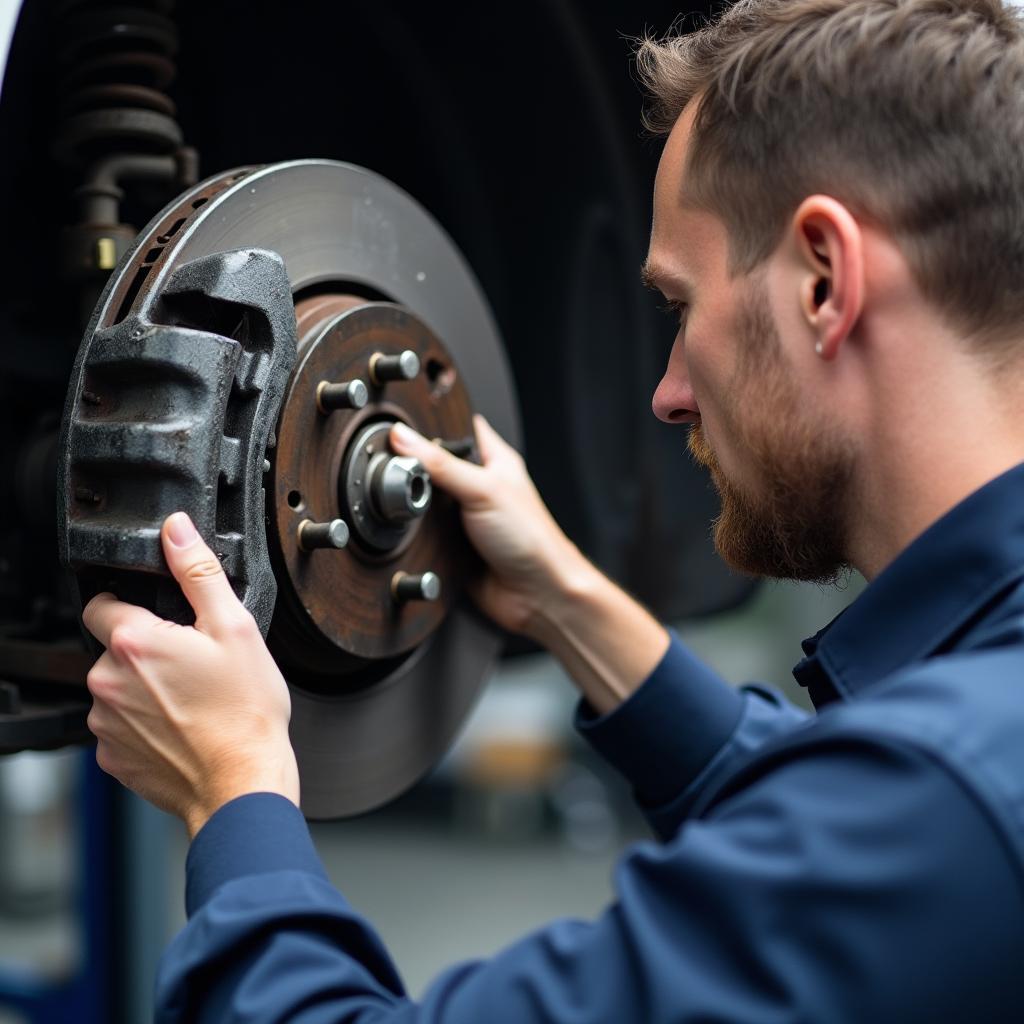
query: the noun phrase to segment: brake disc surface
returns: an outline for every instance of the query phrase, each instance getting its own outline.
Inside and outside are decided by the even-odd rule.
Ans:
[[[461,601],[459,584],[469,554],[457,525],[457,510],[435,492],[436,508],[394,535],[363,522],[346,556],[366,594],[376,595],[397,570],[430,568],[439,559],[448,578],[442,604],[391,608],[383,597],[375,620],[371,601],[353,599],[324,569],[333,551],[296,554],[295,531],[307,513],[318,519],[353,514],[352,483],[368,454],[347,449],[355,439],[382,437],[373,427],[401,419],[424,431],[465,431],[473,407],[516,445],[519,427],[510,374],[493,317],[468,266],[444,231],[410,196],[372,172],[331,161],[300,161],[218,175],[177,199],[145,229],[110,281],[83,342],[68,398],[64,427],[62,548],[86,599],[112,564],[139,581],[164,571],[152,533],[170,507],[147,506],[149,519],[87,532],[138,479],[118,461],[125,452],[107,438],[99,455],[83,441],[99,435],[92,417],[121,423],[105,396],[89,390],[92,376],[115,390],[118,378],[97,367],[125,367],[121,380],[131,378],[134,333],[121,337],[138,318],[144,335],[159,334],[156,359],[176,381],[220,373],[217,436],[219,457],[194,461],[194,478],[213,472],[197,502],[209,513],[204,537],[236,551],[228,576],[257,617],[279,587],[268,641],[288,679],[292,696],[291,735],[300,766],[303,811],[312,819],[350,815],[380,804],[406,789],[440,758],[471,707],[497,655],[501,638]],[[431,368],[420,383],[372,385],[367,407],[320,417],[309,411],[318,379],[355,372],[381,347],[416,349]],[[270,347],[253,327],[277,316],[298,296],[300,315],[287,368],[295,367],[282,394],[268,368],[266,394],[254,365]],[[281,258],[291,296],[269,298],[252,282],[214,296],[206,324],[201,284],[212,263],[226,273],[241,264],[235,253],[275,274],[273,257]],[[199,346],[195,332],[208,332],[220,357],[213,370],[177,355],[182,323],[159,312],[190,287],[200,296],[188,304],[186,342]],[[234,476],[239,515],[226,518],[213,497],[234,460],[250,469]],[[243,515],[263,486],[255,469],[264,460],[266,519]],[[260,426],[259,409],[281,404],[269,434]],[[114,556],[136,544],[137,562],[122,566]],[[135,443],[135,459],[167,446]],[[242,417],[249,433],[237,428],[238,408],[257,410]],[[75,483],[84,472],[99,481],[93,487]],[[236,357],[223,335],[245,350]]]

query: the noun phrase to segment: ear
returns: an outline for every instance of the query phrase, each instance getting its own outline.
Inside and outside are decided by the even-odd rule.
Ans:
[[[800,295],[801,309],[814,334],[816,351],[825,360],[833,360],[862,315],[864,296],[863,237],[860,225],[844,205],[828,196],[816,195],[805,200],[794,215],[793,228],[804,266]]]

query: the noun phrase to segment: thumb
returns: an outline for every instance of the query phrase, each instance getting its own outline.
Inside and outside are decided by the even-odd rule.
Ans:
[[[170,569],[195,613],[197,627],[203,632],[216,633],[220,627],[237,618],[239,602],[225,574],[219,559],[203,540],[187,514],[183,512],[177,512],[167,518],[162,529],[163,550]]]
[[[430,441],[403,423],[399,422],[391,429],[390,438],[392,447],[397,453],[418,458],[430,475],[432,483],[449,493],[462,504],[480,501],[487,497],[488,493],[482,468],[446,451],[439,445]]]

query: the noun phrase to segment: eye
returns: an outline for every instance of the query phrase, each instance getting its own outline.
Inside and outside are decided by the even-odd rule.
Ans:
[[[675,317],[679,323],[680,327],[684,326],[686,321],[689,305],[686,303],[675,300],[668,300],[662,305],[658,307],[661,311]]]

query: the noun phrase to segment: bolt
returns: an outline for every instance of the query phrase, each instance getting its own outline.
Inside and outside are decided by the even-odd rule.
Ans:
[[[369,375],[372,381],[377,387],[388,381],[410,381],[417,377],[420,371],[420,359],[413,350],[406,350],[397,355],[385,355],[379,352],[372,355],[369,362]]]
[[[416,601],[435,601],[441,596],[441,580],[435,573],[428,571],[421,574],[412,574],[404,572],[395,572],[391,582],[391,592],[394,599],[399,602]]]
[[[349,541],[349,530],[347,525],[342,519],[335,519],[325,523],[318,523],[305,519],[298,525],[296,537],[299,548],[307,552],[317,549],[344,549]]]
[[[269,460],[265,458],[262,465],[262,471],[264,474],[269,472],[271,468],[271,464]]]
[[[333,411],[349,409],[356,410],[361,409],[366,406],[369,396],[365,383],[361,380],[357,379],[341,383],[331,383],[327,381],[321,381],[318,385],[316,391],[316,401],[317,407],[321,413],[328,414]]]
[[[117,260],[117,247],[114,239],[109,237],[101,237],[96,240],[95,247],[95,264],[98,269],[103,270],[112,270],[116,266]]]

